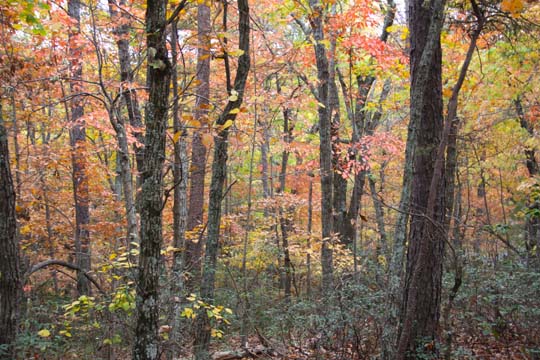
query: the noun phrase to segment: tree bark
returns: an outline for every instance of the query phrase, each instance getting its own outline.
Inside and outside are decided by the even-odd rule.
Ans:
[[[3,118],[2,107],[0,104],[0,345],[7,345],[6,352],[0,352],[0,359],[4,360],[15,359],[14,343],[17,333],[19,301],[22,290],[20,268],[19,250],[17,236],[16,203],[16,197],[10,165],[9,149],[8,142],[8,136]]]
[[[368,99],[368,96],[375,81],[375,77],[358,75],[356,78],[357,86],[357,94],[353,109],[352,100],[346,101],[349,117],[353,128],[351,140],[352,144],[357,144],[364,135],[371,135],[378,124],[378,120],[366,122],[367,113],[364,107]],[[354,181],[349,207],[345,213],[340,230],[343,244],[351,244],[356,235],[356,220],[358,216],[360,202],[365,184],[366,171],[362,169],[359,173],[355,174]],[[388,30],[393,24],[395,18],[396,8],[396,3],[392,0],[387,0],[386,12],[381,33],[379,39],[385,43],[388,39]],[[347,92],[344,80],[340,76],[340,80],[344,95],[344,99],[347,99]],[[389,89],[385,84],[382,95],[381,100],[387,96]],[[358,161],[362,161],[355,150],[351,155]]]
[[[322,291],[325,296],[331,295],[333,287],[333,253],[331,245],[334,235],[333,216],[333,172],[332,159],[331,118],[329,102],[329,65],[327,51],[324,42],[323,14],[324,10],[320,0],[310,0],[310,5],[312,12],[310,19],[311,28],[315,42],[314,47],[316,60],[318,84],[317,89],[317,95],[319,104],[318,109],[320,145],[320,166],[321,188],[321,208],[322,230],[321,262],[322,268]]]
[[[284,290],[284,294],[286,302],[290,302],[292,285],[292,267],[289,248],[289,232],[291,228],[291,223],[288,217],[288,209],[281,204],[278,207],[279,222],[281,234],[283,257],[283,269],[281,269],[282,279],[282,285]],[[288,107],[283,110],[283,139],[285,144],[282,152],[280,173],[279,174],[279,186],[278,193],[283,197],[285,193],[288,162],[290,153],[289,146],[293,139],[292,132],[294,128],[294,125],[290,123],[290,115],[291,111]],[[281,95],[281,87],[278,76],[276,79],[277,93]]]
[[[162,228],[163,192],[163,165],[165,157],[165,150],[168,104],[170,85],[171,70],[166,41],[166,16],[167,0],[148,0],[146,14],[147,51],[148,55],[147,82],[149,90],[149,98],[146,105],[145,120],[146,127],[142,190],[141,197],[141,242],[139,260],[139,272],[137,280],[137,317],[133,355],[134,360],[154,360],[158,358],[159,339],[158,335],[159,307],[158,301],[160,266],[160,252],[163,239]]]
[[[536,215],[531,215],[526,218],[526,242],[527,258],[528,264],[533,266],[534,268],[539,269],[540,267],[540,218]],[[540,171],[540,167],[536,158],[536,152],[534,148],[528,148],[524,150],[526,158],[526,165],[530,178],[537,176]],[[514,102],[515,109],[522,128],[526,130],[530,136],[534,136],[534,131],[533,127],[524,114],[521,97],[518,97]],[[540,208],[540,203],[537,201],[528,203],[528,207],[530,211]]]
[[[144,136],[142,132],[142,116],[139,107],[136,90],[132,88],[134,76],[131,64],[130,46],[128,37],[132,27],[130,18],[125,11],[118,11],[118,8],[126,5],[125,0],[120,0],[117,5],[114,0],[109,0],[109,11],[111,16],[111,20],[115,23],[121,23],[113,30],[117,38],[116,42],[118,50],[118,54],[120,67],[120,74],[122,97],[126,106],[129,123],[134,129],[134,135],[139,144],[134,144],[135,154],[135,160],[137,171],[137,188],[142,187],[141,176],[143,168],[144,145]]]
[[[440,310],[443,253],[446,234],[443,227],[445,210],[444,205],[444,150],[446,145],[442,132],[443,125],[442,102],[442,55],[440,43],[440,36],[444,18],[445,0],[434,0],[428,4],[422,0],[414,0],[409,3],[408,15],[411,46],[410,62],[411,66],[411,105],[410,126],[415,127],[411,208],[412,212],[407,259],[407,269],[403,293],[401,331],[396,355],[398,359],[412,359],[422,352],[437,352],[436,344]]]
[[[174,358],[178,357],[181,335],[181,327],[180,320],[181,308],[182,303],[179,299],[184,295],[185,286],[184,279],[185,251],[185,245],[186,241],[185,237],[188,213],[187,205],[188,166],[187,141],[187,131],[180,121],[180,116],[181,110],[179,105],[180,97],[178,86],[178,79],[177,44],[178,40],[176,23],[172,23],[171,46],[171,53],[173,61],[172,85],[173,93],[173,125],[174,135],[173,139],[174,153],[173,178],[174,187],[173,210],[173,245],[175,249],[173,256],[171,287],[171,298],[172,310],[169,315],[171,320],[172,326],[170,337],[172,347],[168,358]]]
[[[81,46],[77,44],[77,39],[80,35],[80,20],[81,4],[80,0],[68,0],[68,14],[75,22],[74,28],[69,31],[69,50],[71,75],[70,88],[72,95],[72,100],[70,106],[71,111],[70,142],[72,153],[72,177],[75,208],[76,227],[74,240],[76,265],[86,272],[91,270],[91,260],[90,237],[88,226],[90,221],[88,178],[85,152],[86,148],[86,129],[82,119],[84,110],[80,93],[82,89],[82,63]],[[80,295],[89,294],[91,290],[88,279],[80,273],[77,273],[77,288]]]
[[[197,62],[197,71],[196,76],[198,83],[196,90],[196,94],[194,118],[202,124],[206,124],[208,113],[210,93],[210,48],[211,12],[209,7],[202,2],[197,9],[198,39]],[[187,230],[190,231],[203,223],[204,194],[207,159],[207,150],[201,139],[202,128],[194,131],[192,143],[192,148],[189,201],[189,208],[187,222]],[[193,289],[194,285],[200,279],[202,250],[203,243],[197,239],[187,239],[186,244],[186,268],[188,272],[188,277],[186,285],[188,289]]]
[[[119,170],[119,178],[123,191],[127,225],[126,248],[131,248],[133,242],[139,244],[139,229],[137,221],[136,190],[141,188],[142,184],[143,159],[144,155],[144,136],[142,132],[142,117],[139,107],[136,90],[133,88],[134,76],[131,64],[130,46],[128,37],[132,28],[131,20],[121,8],[126,5],[125,0],[121,0],[117,3],[113,0],[108,0],[110,17],[113,23],[120,24],[113,29],[116,40],[120,68],[121,96],[126,107],[128,120],[133,129],[133,134],[137,142],[133,147],[135,151],[135,165],[131,164],[130,159],[127,127],[120,110],[115,103],[111,105],[111,121],[116,134],[119,150],[117,154],[117,162]],[[137,167],[135,188],[132,179],[133,167]]]
[[[220,131],[214,138],[214,156],[212,164],[212,173],[210,189],[209,202],[206,248],[201,283],[201,298],[207,303],[212,303],[214,299],[215,285],[215,276],[219,243],[221,216],[221,203],[223,199],[223,189],[226,177],[226,173],[228,142],[228,135],[230,127],[236,118],[237,111],[230,112],[234,109],[239,109],[243,100],[245,87],[250,67],[250,23],[248,0],[238,0],[239,22],[239,47],[243,52],[238,61],[238,65],[233,88],[226,106],[216,123],[216,125]],[[197,317],[194,343],[195,359],[200,360],[210,360],[209,348],[211,328],[208,318],[204,312]]]

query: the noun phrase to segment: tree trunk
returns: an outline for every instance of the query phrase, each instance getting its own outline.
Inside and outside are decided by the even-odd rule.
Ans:
[[[22,292],[20,273],[19,253],[17,235],[16,205],[16,198],[10,166],[10,162],[7,130],[4,124],[2,107],[0,104],[0,345],[7,345],[6,352],[0,352],[0,359],[4,360],[15,359],[14,343],[17,333],[19,299]]]
[[[81,119],[84,111],[82,101],[82,96],[78,94],[82,89],[82,47],[77,45],[77,39],[80,35],[80,20],[81,4],[80,0],[68,0],[68,14],[76,22],[75,29],[69,31],[69,50],[71,75],[70,88],[72,96],[70,107],[71,112],[70,141],[72,153],[72,175],[76,222],[75,237],[75,251],[76,265],[86,272],[91,270],[90,234],[88,228],[90,219],[89,210],[89,198],[88,179],[86,161],[86,131],[84,123]],[[77,273],[77,288],[80,295],[89,294],[91,290],[89,280],[80,273]]]
[[[196,94],[194,118],[204,125],[208,122],[208,113],[210,93],[210,50],[211,12],[209,7],[203,3],[199,3],[197,10],[198,38],[197,63],[197,78],[198,84],[196,90]],[[189,201],[189,209],[187,223],[187,230],[190,231],[203,224],[204,193],[207,158],[207,150],[201,139],[202,128],[193,132],[192,148]],[[186,284],[188,289],[193,289],[194,285],[200,278],[202,250],[202,241],[192,239],[187,239],[186,244],[186,268],[189,274],[188,279]]]
[[[533,265],[536,269],[540,269],[540,259],[538,255],[540,244],[539,238],[540,236],[540,217],[536,215],[531,215],[526,218],[526,240],[527,260],[529,265]],[[536,153],[534,148],[525,148],[526,164],[530,178],[537,176],[539,172],[539,165],[536,159]],[[522,128],[526,130],[530,136],[534,136],[534,130],[532,125],[525,116],[520,96],[514,102],[515,109]],[[532,210],[540,208],[540,204],[537,200],[528,204],[528,208]]]
[[[173,210],[173,244],[174,248],[179,249],[174,251],[173,257],[171,285],[171,297],[172,310],[169,315],[171,320],[172,326],[170,337],[172,348],[168,358],[174,358],[178,357],[179,350],[178,348],[181,344],[181,329],[180,318],[182,302],[180,300],[184,293],[185,236],[187,221],[187,195],[188,173],[187,132],[185,128],[180,121],[180,116],[181,110],[179,105],[180,97],[178,86],[178,80],[177,43],[178,39],[176,22],[172,24],[171,45],[171,53],[173,61],[172,85],[173,93],[173,125],[174,135],[173,139],[174,153],[173,178],[174,187]]]
[[[323,12],[323,6],[319,0],[310,0],[310,4],[313,14],[310,18],[311,27],[315,41],[314,47],[316,60],[318,84],[317,89],[317,95],[319,104],[318,109],[320,145],[320,166],[321,188],[321,210],[322,232],[321,260],[322,270],[322,291],[325,296],[332,294],[333,284],[333,253],[331,244],[334,236],[333,217],[333,172],[332,159],[331,118],[329,102],[329,66],[327,52],[324,43]]]
[[[375,77],[359,75],[356,78],[358,92],[354,104],[354,108],[351,100],[346,101],[349,116],[353,130],[351,139],[353,144],[357,144],[364,135],[371,135],[378,124],[378,120],[366,123],[366,114],[365,105],[372,87],[375,81]],[[356,220],[358,216],[360,202],[365,184],[366,171],[362,169],[359,173],[355,174],[354,183],[348,210],[345,212],[343,221],[340,229],[342,242],[345,244],[351,244],[356,235]],[[379,39],[385,43],[388,39],[388,30],[393,24],[395,18],[396,8],[396,3],[392,0],[387,0],[386,14],[384,19],[382,31]],[[347,99],[346,93],[347,93],[345,82],[340,75],[340,80],[344,95],[344,99]],[[381,101],[387,96],[389,89],[385,83],[383,91],[381,95]],[[355,150],[352,155],[354,160],[362,161]]]
[[[250,53],[249,48],[250,24],[248,0],[238,0],[239,22],[239,49],[244,52],[238,59],[238,66],[233,88],[235,92],[230,94],[229,99],[223,112],[217,121],[216,126],[221,129],[214,139],[214,156],[212,164],[212,173],[210,189],[209,202],[206,248],[201,283],[201,296],[204,302],[212,304],[214,298],[216,265],[219,246],[219,237],[221,218],[221,203],[223,199],[223,189],[226,177],[227,154],[228,144],[228,135],[230,127],[236,118],[237,111],[230,111],[241,107],[244,95],[244,90],[250,67]],[[197,318],[194,342],[195,359],[200,360],[210,360],[209,348],[211,328],[208,317],[203,311]]]
[[[442,57],[440,43],[440,36],[444,18],[445,0],[434,0],[428,5],[424,0],[412,0],[409,4],[408,16],[410,33],[411,49],[410,59],[411,67],[411,105],[410,126],[415,127],[411,208],[412,212],[407,259],[407,269],[403,293],[401,320],[401,331],[396,355],[398,359],[412,359],[424,352],[437,352],[437,333],[439,320],[444,243],[446,235],[443,230],[444,218],[444,156],[445,144],[442,132],[443,125],[442,102]]]
[[[120,0],[118,5],[112,0],[108,0],[111,19],[114,23],[121,23],[113,31],[117,38],[116,42],[118,50],[118,54],[120,67],[120,79],[122,83],[122,97],[126,106],[129,123],[134,129],[134,135],[139,143],[134,145],[135,151],[135,159],[137,171],[137,189],[142,186],[141,179],[143,168],[144,144],[144,136],[142,132],[142,116],[139,107],[136,90],[132,88],[134,76],[131,64],[130,46],[128,37],[131,30],[132,30],[131,19],[125,11],[118,11],[117,7],[126,6],[125,0]]]
[[[377,246],[377,251],[378,255],[382,255],[386,257],[388,254],[388,250],[387,237],[385,228],[384,217],[384,213],[380,197],[377,191],[375,181],[370,173],[368,175],[368,179],[370,191],[375,211],[377,227],[378,229],[380,242]]]
[[[288,217],[288,209],[284,207],[282,203],[278,207],[279,222],[281,233],[283,257],[282,282],[286,303],[290,302],[292,285],[292,268],[289,247],[289,232],[291,228],[291,222]],[[281,159],[281,165],[279,177],[279,185],[278,193],[283,197],[285,193],[286,185],[286,179],[289,156],[290,155],[289,146],[293,139],[292,132],[294,128],[294,125],[290,123],[290,115],[291,111],[288,107],[283,110],[283,138],[285,145]],[[276,77],[277,94],[281,94],[281,88],[278,77]]]
[[[146,105],[145,118],[146,127],[144,161],[143,180],[141,199],[141,242],[139,260],[139,272],[137,280],[137,317],[133,355],[133,359],[157,359],[159,355],[158,347],[159,343],[158,331],[159,313],[159,305],[158,301],[160,266],[160,252],[163,239],[162,228],[163,194],[163,165],[165,157],[165,150],[168,104],[171,70],[166,41],[166,8],[167,0],[147,0],[146,27],[148,56],[147,81],[149,92],[149,98]]]

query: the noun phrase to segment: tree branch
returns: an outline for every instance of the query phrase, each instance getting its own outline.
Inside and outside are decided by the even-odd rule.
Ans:
[[[79,267],[71,263],[65,261],[54,259],[49,259],[36,264],[31,267],[26,273],[24,279],[25,284],[28,279],[32,274],[50,266],[56,265],[60,266],[79,272],[83,272],[83,274],[89,281],[93,283],[96,288],[103,294],[107,294],[106,293],[92,276],[86,272],[85,272]]]

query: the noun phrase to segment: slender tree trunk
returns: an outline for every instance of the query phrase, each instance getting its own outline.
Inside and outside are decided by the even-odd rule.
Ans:
[[[540,269],[540,259],[538,255],[540,244],[540,217],[535,215],[531,215],[526,218],[526,240],[527,260],[529,265],[533,265],[536,269]],[[537,176],[540,171],[540,167],[536,158],[536,152],[534,148],[525,148],[526,164],[530,178]],[[518,97],[514,102],[515,109],[522,128],[528,132],[530,136],[534,136],[534,131],[533,127],[524,114],[521,97]],[[537,201],[528,204],[529,209],[532,210],[540,208],[540,203]]]
[[[80,45],[76,45],[80,34],[80,20],[81,4],[80,0],[68,0],[68,14],[76,23],[69,33],[69,45],[70,67],[71,72],[70,89],[73,97],[70,106],[71,113],[70,142],[72,153],[72,173],[76,223],[75,238],[75,251],[76,265],[86,272],[90,271],[91,263],[90,236],[88,226],[90,221],[88,180],[86,160],[86,130],[82,118],[84,110],[80,93],[82,89],[82,49]],[[77,288],[80,295],[89,294],[91,290],[90,283],[82,272],[77,272]]]
[[[346,216],[347,186],[347,179],[343,178],[339,173],[340,167],[340,153],[339,148],[340,136],[339,132],[341,121],[339,95],[338,88],[336,84],[336,37],[334,33],[329,33],[330,43],[328,66],[329,72],[328,100],[329,110],[328,115],[331,120],[332,163],[333,173],[333,192],[332,196],[333,218],[333,230],[338,236],[343,243],[344,224]],[[331,10],[333,15],[335,12],[335,5],[333,5]]]
[[[442,315],[443,328],[446,332],[445,337],[445,348],[444,359],[451,359],[453,336],[452,326],[450,318],[454,305],[455,299],[462,284],[463,278],[463,256],[462,241],[460,229],[462,225],[461,220],[462,213],[461,198],[461,189],[458,182],[458,189],[456,193],[456,201],[452,200],[453,208],[453,223],[451,256],[452,266],[454,273],[454,283],[450,291],[447,306],[446,306]]]
[[[268,156],[270,149],[270,136],[268,126],[265,124],[262,131],[263,139],[260,145],[261,161],[261,166],[262,170],[261,173],[261,177],[263,189],[263,197],[267,198],[271,197],[269,174],[269,156]],[[267,210],[265,208],[265,215],[267,214]],[[264,112],[267,114],[267,111]]]
[[[412,185],[413,171],[412,160],[414,156],[415,130],[411,123],[409,124],[406,144],[405,155],[404,173],[398,211],[398,216],[394,231],[394,241],[387,279],[387,304],[385,314],[385,324],[382,336],[382,358],[386,360],[393,360],[396,355],[396,350],[395,345],[398,339],[399,327],[400,298],[402,290],[402,284],[406,243],[407,238]]]
[[[18,139],[19,129],[17,115],[15,92],[13,88],[10,92],[11,112],[11,117],[13,132],[13,140],[15,160],[15,188],[16,196],[20,198],[21,192],[21,187],[20,164],[20,148]]]
[[[418,351],[437,352],[437,334],[440,312],[440,305],[444,243],[446,236],[443,228],[445,211],[444,204],[444,152],[446,144],[442,130],[443,126],[442,101],[442,57],[440,43],[440,36],[444,18],[445,0],[434,0],[429,5],[422,0],[411,0],[409,4],[408,16],[411,46],[411,126],[415,127],[411,209],[413,213],[411,218],[406,277],[403,292],[401,327],[397,350],[397,359],[412,359],[419,355]]]
[[[165,149],[169,92],[170,88],[171,65],[169,60],[166,39],[166,16],[167,0],[147,0],[146,26],[148,57],[147,82],[149,90],[149,98],[146,105],[145,120],[146,127],[143,180],[141,199],[141,242],[139,260],[139,272],[137,282],[137,317],[133,355],[133,360],[154,360],[159,358],[159,348],[158,326],[159,320],[159,300],[160,252],[163,239],[162,228],[163,192],[163,165],[165,157]]]
[[[40,185],[43,196],[45,215],[45,220],[47,235],[47,242],[48,252],[51,259],[55,259],[55,248],[54,235],[52,226],[51,211],[50,207],[49,190],[46,184],[45,175],[43,172],[40,176]],[[58,289],[57,272],[53,270],[52,272],[53,282],[53,286],[56,294],[58,294]],[[48,145],[48,141],[47,136],[43,132],[42,137],[43,144]]]
[[[307,247],[306,264],[307,268],[306,283],[306,291],[308,298],[311,298],[312,294],[311,281],[312,276],[311,265],[311,240],[312,232],[313,198],[313,175],[314,174],[310,173],[308,200],[308,209],[307,240]]]
[[[368,179],[370,191],[375,211],[377,227],[378,229],[380,242],[377,247],[379,255],[387,256],[388,252],[388,246],[384,220],[384,214],[380,196],[377,191],[375,181],[371,175],[368,175]]]
[[[7,345],[7,351],[0,354],[0,359],[7,360],[15,358],[14,342],[16,338],[17,332],[19,301],[22,291],[20,268],[19,251],[17,236],[16,203],[16,196],[11,172],[7,130],[4,124],[2,108],[0,104],[0,345]]]
[[[127,229],[127,249],[132,246],[132,242],[139,243],[139,229],[137,221],[136,190],[141,188],[142,184],[143,159],[144,155],[144,136],[142,130],[142,117],[136,91],[133,87],[134,76],[131,63],[129,36],[132,29],[131,18],[119,8],[126,6],[125,0],[121,0],[117,3],[113,0],[108,0],[110,17],[113,23],[118,24],[113,30],[116,38],[120,68],[121,91],[122,98],[126,108],[129,123],[134,130],[133,134],[137,141],[133,146],[135,153],[135,162],[133,166],[130,161],[128,136],[125,122],[118,108],[112,104],[113,121],[117,120],[117,124],[113,123],[119,147],[117,162],[119,170],[119,179],[123,192],[126,211]],[[132,169],[136,166],[137,171],[135,188],[132,180]]]
[[[246,348],[248,343],[248,328],[249,310],[248,285],[248,278],[247,261],[249,238],[250,232],[252,225],[251,221],[252,207],[253,174],[253,170],[256,142],[258,119],[257,104],[254,104],[254,119],[250,153],[248,189],[246,219],[245,232],[243,241],[242,264],[242,275],[243,281],[242,296],[241,300],[242,304],[242,310],[241,329],[240,333],[241,337],[241,344],[243,348]],[[253,66],[254,82],[254,94],[257,94],[257,90],[256,86],[257,80],[255,69]]]
[[[359,75],[356,78],[358,92],[354,102],[354,109],[351,97],[346,103],[353,130],[351,139],[353,144],[357,144],[364,135],[371,135],[378,124],[378,121],[367,122],[367,113],[365,106],[370,92],[376,79],[372,76],[367,76]],[[344,216],[341,229],[341,238],[343,243],[350,245],[355,237],[356,227],[355,223],[358,216],[360,202],[365,184],[366,171],[362,169],[359,173],[355,174],[354,183],[348,208]],[[396,3],[392,0],[387,0],[386,12],[383,25],[382,31],[379,37],[380,41],[387,42],[389,33],[388,30],[393,24],[395,18],[396,8]],[[385,83],[383,92],[381,95],[381,100],[388,95],[389,87]],[[345,100],[347,91],[344,80],[340,78],[341,84]],[[354,160],[361,161],[361,158],[355,150],[352,155]]]
[[[178,81],[177,42],[178,40],[176,23],[172,23],[171,44],[171,53],[173,61],[172,85],[173,93],[173,126],[174,134],[173,138],[174,154],[173,177],[174,186],[173,213],[173,245],[176,249],[173,255],[171,296],[172,310],[170,316],[172,320],[172,329],[170,334],[170,338],[172,343],[172,350],[169,355],[169,359],[178,357],[181,338],[181,329],[180,318],[182,302],[180,300],[184,292],[185,235],[187,222],[187,195],[188,173],[187,138],[187,132],[180,122],[180,116],[181,110],[179,105],[180,95],[178,89]]]
[[[135,158],[137,173],[137,189],[142,186],[141,177],[143,165],[144,149],[144,136],[142,131],[142,116],[139,107],[136,90],[131,87],[133,87],[134,75],[131,63],[132,58],[130,54],[129,34],[132,29],[131,19],[125,11],[119,9],[127,4],[124,0],[120,0],[117,5],[114,0],[108,0],[111,19],[113,22],[120,25],[114,28],[113,32],[117,37],[116,44],[117,44],[120,69],[120,74],[122,97],[126,106],[129,123],[134,129],[134,135],[139,143],[134,145],[135,151]]]
[[[212,303],[214,299],[215,285],[215,276],[219,243],[219,238],[221,218],[221,203],[223,199],[223,189],[226,176],[228,137],[230,127],[236,118],[237,112],[231,110],[240,108],[243,100],[245,86],[249,72],[250,64],[250,24],[248,0],[238,0],[239,22],[239,48],[244,52],[238,59],[238,66],[233,88],[226,106],[216,123],[222,129],[214,138],[214,156],[212,164],[212,173],[209,199],[208,222],[207,228],[208,232],[201,284],[201,298],[207,303]],[[200,360],[210,360],[209,348],[211,328],[208,317],[203,312],[197,318],[194,342],[195,359]]]
[[[283,256],[282,283],[286,302],[290,302],[292,283],[292,268],[289,247],[289,232],[291,228],[291,223],[288,217],[288,209],[284,208],[283,204],[278,205],[279,226],[280,224]],[[280,185],[278,191],[282,198],[285,193],[289,154],[290,156],[289,146],[293,139],[292,132],[294,128],[294,125],[290,123],[290,115],[291,111],[287,108],[283,109],[283,136],[285,144],[281,159],[281,165],[279,177]],[[281,88],[278,77],[276,77],[277,94],[281,94]]]
[[[333,171],[332,162],[331,115],[329,112],[329,65],[328,61],[327,50],[324,44],[324,37],[323,18],[324,12],[322,4],[319,0],[310,0],[310,4],[313,14],[310,18],[311,27],[315,41],[314,47],[316,60],[318,82],[317,93],[319,105],[318,107],[320,148],[321,205],[322,237],[321,255],[322,275],[322,291],[324,296],[328,296],[332,293],[333,285],[333,253],[331,244],[334,236],[333,217]]]
[[[203,3],[198,4],[197,13],[198,35],[197,66],[197,72],[196,76],[198,83],[196,90],[196,94],[194,118],[202,124],[206,124],[208,114],[210,91],[210,50],[211,12],[209,7]],[[189,209],[187,221],[187,230],[190,231],[203,223],[204,194],[207,159],[207,150],[202,141],[201,134],[203,129],[195,131],[193,135],[192,148],[189,201]],[[186,268],[190,275],[186,284],[189,290],[193,288],[200,278],[202,251],[202,241],[199,241],[197,236],[197,240],[191,239],[187,239],[186,244]]]
[[[119,174],[122,190],[123,188],[124,203],[126,214],[127,229],[126,244],[126,249],[129,249],[133,247],[133,243],[139,243],[139,230],[138,228],[132,176],[132,170],[129,153],[129,146],[125,124],[125,123],[118,109],[113,108],[109,112],[109,118],[116,135],[116,139],[118,144],[118,149],[117,153],[119,170]]]

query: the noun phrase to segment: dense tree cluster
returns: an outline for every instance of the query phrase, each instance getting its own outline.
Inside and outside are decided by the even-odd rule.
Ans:
[[[411,0],[404,4],[390,0],[107,0],[6,0],[0,7],[0,359],[59,358],[223,360],[249,358],[347,359],[538,358],[540,350],[540,182],[538,158],[540,5],[530,0]]]

